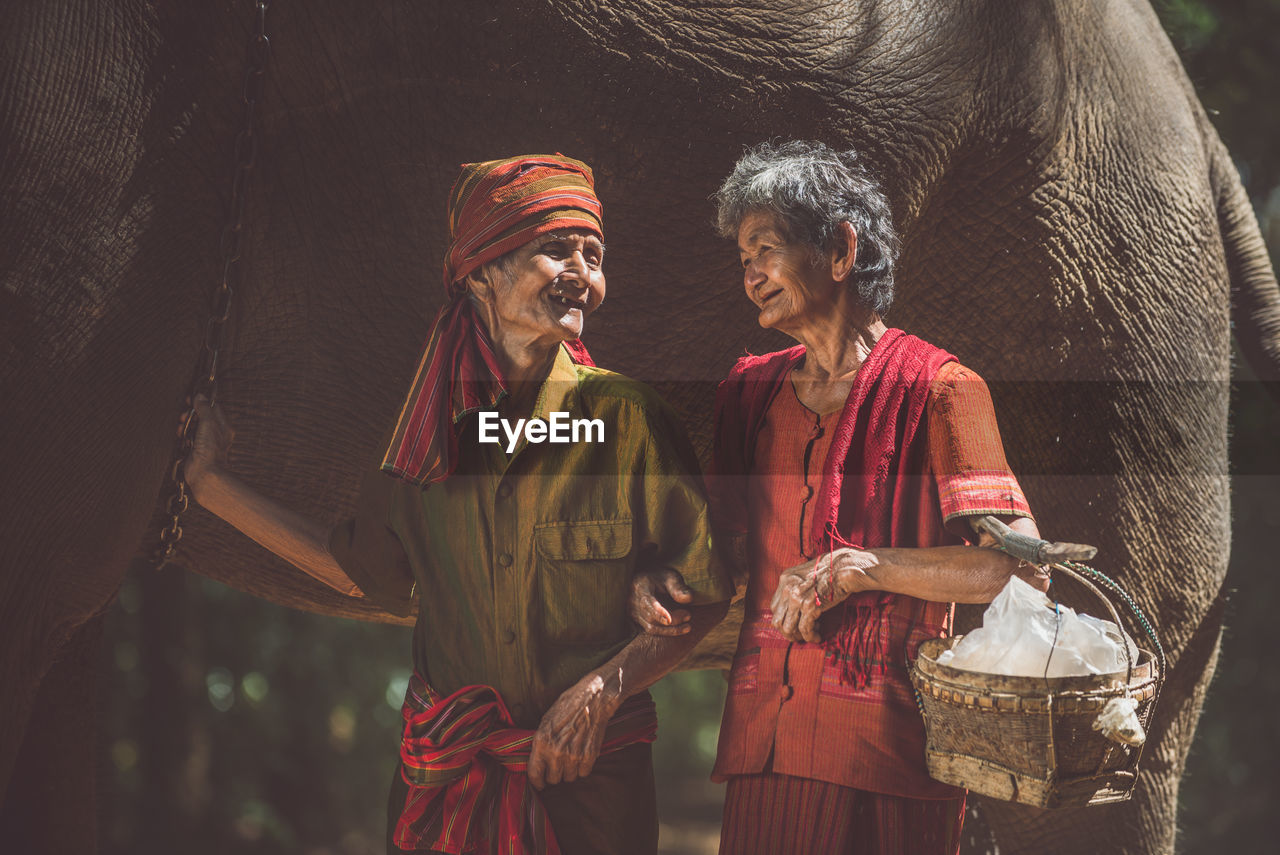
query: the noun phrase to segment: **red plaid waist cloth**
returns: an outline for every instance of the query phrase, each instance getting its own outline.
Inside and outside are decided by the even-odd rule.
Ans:
[[[406,851],[426,849],[449,853],[486,853],[510,855],[558,855],[560,850],[537,791],[527,782],[526,771],[535,731],[516,727],[503,699],[493,687],[477,685],[465,687],[444,698],[433,690],[417,672],[410,679],[402,711],[404,728],[400,752],[401,774],[409,790],[394,833],[394,844]],[[606,727],[601,754],[656,739],[656,709],[648,692],[640,692],[624,701]]]

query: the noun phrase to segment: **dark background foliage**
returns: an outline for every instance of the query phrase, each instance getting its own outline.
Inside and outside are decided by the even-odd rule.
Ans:
[[[1183,782],[1180,851],[1191,853],[1268,851],[1273,847],[1280,825],[1274,806],[1280,794],[1280,738],[1277,734],[1275,709],[1280,701],[1280,669],[1274,659],[1271,604],[1280,601],[1274,546],[1280,527],[1280,408],[1237,358],[1232,400],[1233,543],[1228,582],[1230,594],[1221,657]],[[1280,75],[1280,3],[1275,0],[1169,0],[1156,6],[1206,109],[1235,160],[1266,237],[1274,267],[1280,259],[1280,100],[1275,87]]]
[[[297,853],[342,855],[381,852],[386,793],[397,743],[399,702],[408,676],[409,636],[406,630],[291,612],[180,572],[157,574],[139,566],[128,578],[106,629],[101,750],[104,851],[124,853]],[[1280,600],[1273,548],[1280,531],[1280,408],[1239,364],[1232,399],[1235,538],[1228,584],[1232,590],[1223,653],[1184,779],[1179,850],[1188,853],[1251,852],[1278,835],[1280,740],[1275,729],[1280,683],[1267,605]],[[1275,258],[1280,244],[1280,0],[1158,0],[1157,8],[1213,121],[1236,159]],[[665,853],[714,851],[721,789],[708,783],[725,683],[718,671],[675,674],[654,688],[663,724],[655,747]]]

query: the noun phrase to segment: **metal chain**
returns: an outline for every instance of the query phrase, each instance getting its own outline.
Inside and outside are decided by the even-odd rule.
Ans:
[[[211,314],[207,322],[196,372],[190,391],[190,406],[182,418],[175,456],[168,478],[171,488],[165,508],[169,521],[161,530],[155,557],[156,569],[162,569],[175,558],[178,543],[182,537],[181,516],[189,508],[190,492],[183,476],[183,465],[194,447],[195,397],[203,393],[212,405],[217,398],[219,357],[224,346],[226,327],[231,315],[234,294],[233,281],[238,285],[244,234],[244,211],[249,175],[255,164],[258,142],[255,126],[255,111],[263,93],[263,78],[270,52],[270,44],[266,31],[267,0],[255,0],[256,30],[248,44],[246,69],[242,86],[242,124],[234,143],[234,168],[227,219],[219,237],[221,276],[212,298]]]

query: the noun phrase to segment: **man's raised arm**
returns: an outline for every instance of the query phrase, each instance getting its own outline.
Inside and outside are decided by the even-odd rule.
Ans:
[[[198,422],[194,447],[184,466],[184,476],[194,498],[200,505],[228,523],[259,544],[308,575],[340,593],[356,598],[364,595],[343,571],[328,549],[329,529],[321,523],[306,517],[253,490],[226,468],[227,452],[235,435],[219,408],[210,405],[206,398],[199,396],[194,400]]]

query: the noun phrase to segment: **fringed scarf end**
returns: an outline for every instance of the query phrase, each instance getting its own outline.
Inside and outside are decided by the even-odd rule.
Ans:
[[[880,630],[891,595],[878,593],[859,596],[843,604],[841,625],[834,635],[824,643],[827,658],[838,667],[840,684],[860,689],[866,687],[873,671],[882,676],[887,673],[888,667],[883,634]]]

